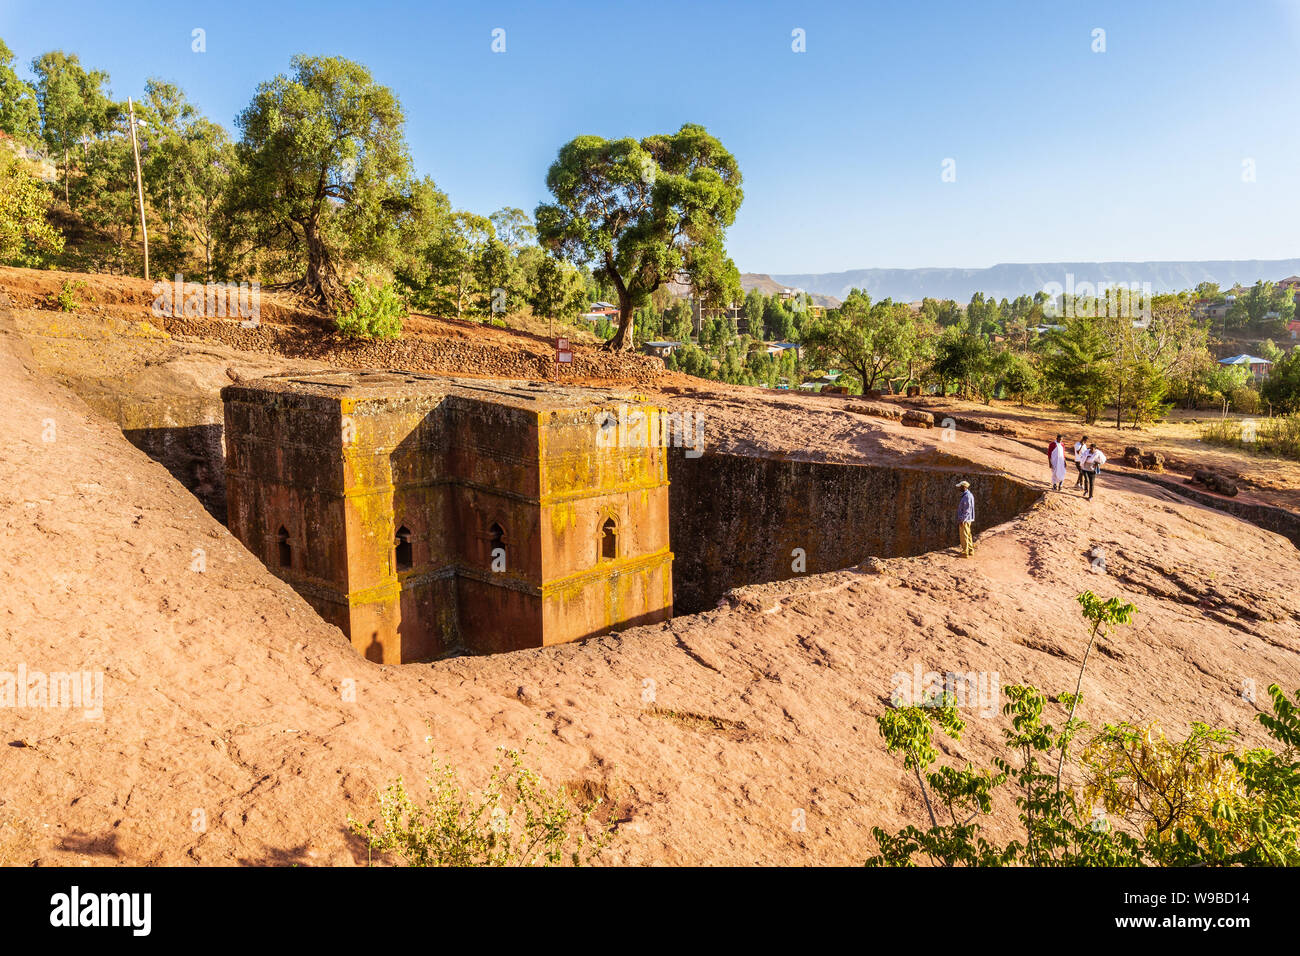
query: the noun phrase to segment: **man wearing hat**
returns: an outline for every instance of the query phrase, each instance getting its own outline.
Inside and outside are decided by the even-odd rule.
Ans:
[[[957,488],[962,489],[962,493],[959,501],[957,517],[960,528],[960,540],[961,556],[965,558],[973,557],[974,547],[972,529],[974,518],[974,498],[968,481],[963,480],[957,484]]]

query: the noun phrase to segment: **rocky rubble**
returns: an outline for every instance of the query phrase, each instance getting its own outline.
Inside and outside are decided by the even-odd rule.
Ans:
[[[1124,465],[1141,470],[1150,471],[1160,473],[1165,471],[1165,458],[1162,454],[1154,452],[1144,452],[1139,446],[1127,446],[1121,460]]]

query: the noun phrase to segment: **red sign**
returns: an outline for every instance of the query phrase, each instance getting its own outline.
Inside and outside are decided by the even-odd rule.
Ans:
[[[573,359],[573,354],[568,340],[564,338],[557,338],[556,343],[556,363],[571,363]]]

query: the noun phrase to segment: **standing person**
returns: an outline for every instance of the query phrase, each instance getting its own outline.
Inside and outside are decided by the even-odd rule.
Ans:
[[[1089,446],[1087,457],[1084,461],[1084,471],[1086,491],[1086,499],[1091,500],[1093,497],[1096,477],[1100,473],[1102,465],[1107,461],[1107,456],[1094,444]]]
[[[1066,474],[1065,450],[1063,443],[1063,436],[1058,434],[1055,440],[1049,444],[1048,455],[1052,481],[1051,486],[1052,490],[1062,490]]]
[[[1076,463],[1077,477],[1075,487],[1077,489],[1085,485],[1083,461],[1087,454],[1088,448],[1087,436],[1085,434],[1073,447],[1075,465]]]
[[[963,490],[958,505],[957,518],[960,528],[960,542],[961,554],[963,558],[973,557],[974,547],[972,529],[974,518],[974,498],[968,481],[962,480],[956,487]]]

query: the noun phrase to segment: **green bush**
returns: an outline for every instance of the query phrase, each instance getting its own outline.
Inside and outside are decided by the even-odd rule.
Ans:
[[[350,309],[336,313],[336,327],[345,337],[388,339],[400,337],[403,329],[403,321],[407,313],[404,302],[391,283],[368,278],[352,282],[348,288],[353,303]]]
[[[454,769],[433,757],[424,804],[416,803],[400,778],[379,794],[380,818],[363,825],[349,816],[350,830],[366,840],[371,853],[394,854],[410,866],[547,866],[588,863],[606,847],[614,836],[614,823],[598,821],[594,815],[603,799],[582,802],[566,788],[547,789],[537,773],[523,765],[524,752],[497,748],[507,758],[507,766],[497,763],[482,791],[463,791]]]
[[[1259,393],[1253,388],[1248,386],[1234,390],[1231,396],[1232,407],[1237,411],[1246,415],[1254,415],[1259,413],[1262,406]]]
[[[60,311],[67,312],[75,312],[81,308],[81,303],[78,298],[78,293],[85,288],[85,282],[81,280],[63,280],[61,284],[59,293],[50,295]]]
[[[1156,725],[1110,724],[1092,738],[1081,759],[1086,783],[1079,794],[1061,781],[1071,742],[1087,725],[1075,717],[1083,668],[1075,694],[1061,693],[1056,702],[1067,710],[1063,724],[1054,726],[1043,719],[1049,700],[1033,686],[1009,686],[1003,712],[1012,724],[1004,733],[1005,750],[988,769],[944,767],[929,770],[939,755],[932,738],[937,729],[958,740],[964,726],[949,696],[886,711],[877,721],[889,753],[902,753],[905,767],[914,772],[929,816],[930,827],[909,826],[894,834],[873,828],[881,852],[867,861],[868,866],[914,866],[920,860],[936,865],[1006,866],[1081,866],[1300,865],[1300,690],[1291,701],[1276,684],[1268,688],[1273,712],[1257,718],[1280,749],[1254,748],[1239,753],[1232,744],[1237,734],[1195,722],[1187,739],[1171,743]],[[995,791],[1008,783],[1014,793],[1024,837],[999,846],[986,839],[977,817],[990,811]],[[1103,603],[1088,591],[1078,597],[1092,628],[1089,650],[1108,625],[1127,623],[1134,607],[1113,598]]]

